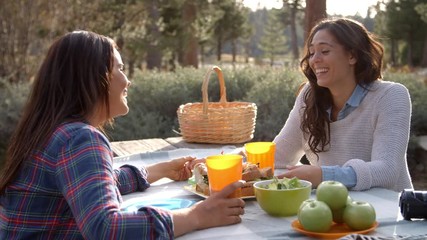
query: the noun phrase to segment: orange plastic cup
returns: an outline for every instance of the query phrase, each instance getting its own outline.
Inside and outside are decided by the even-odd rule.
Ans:
[[[242,179],[242,162],[243,156],[236,154],[225,154],[223,155],[218,155],[208,156],[206,159],[206,164],[208,172],[208,176],[210,191],[211,195],[216,192],[220,191],[226,186],[232,183]],[[239,188],[232,194],[228,197],[241,197],[241,189]]]
[[[259,168],[271,167],[274,173],[275,150],[276,146],[274,142],[252,142],[250,143],[246,143],[245,145],[245,149],[248,163],[249,162],[258,165]]]

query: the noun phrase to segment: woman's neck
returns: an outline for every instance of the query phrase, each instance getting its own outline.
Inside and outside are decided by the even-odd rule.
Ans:
[[[333,102],[331,108],[332,106],[332,113],[336,112],[337,113],[343,108],[345,104],[351,96],[353,92],[357,85],[355,81],[351,82],[349,82],[349,84],[342,85],[337,88],[333,89],[330,89],[330,90],[332,97]]]
[[[89,124],[95,127],[98,127],[103,124],[102,123],[106,121],[105,118],[104,116],[103,118],[103,111],[100,111],[97,107],[95,111],[94,109],[94,113],[88,115],[87,119],[89,123]]]

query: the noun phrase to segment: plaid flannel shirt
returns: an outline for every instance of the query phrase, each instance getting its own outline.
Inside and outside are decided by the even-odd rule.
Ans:
[[[17,176],[0,197],[0,239],[173,239],[172,217],[168,211],[147,207],[141,209],[137,212],[124,212],[120,210],[121,194],[144,190],[149,187],[146,170],[127,165],[113,171],[112,163],[113,157],[109,142],[103,134],[89,124],[79,122],[61,124],[54,132],[42,150],[34,152],[21,166]]]

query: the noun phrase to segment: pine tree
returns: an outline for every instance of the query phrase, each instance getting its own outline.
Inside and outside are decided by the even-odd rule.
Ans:
[[[286,44],[287,40],[285,34],[284,35],[285,28],[283,24],[280,20],[277,10],[274,9],[270,11],[269,10],[268,15],[267,22],[263,31],[263,35],[260,42],[260,48],[263,52],[265,57],[267,57],[270,61],[270,65],[273,65],[277,55],[284,54],[287,49]]]

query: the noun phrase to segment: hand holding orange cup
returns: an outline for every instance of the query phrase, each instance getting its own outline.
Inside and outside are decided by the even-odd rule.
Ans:
[[[274,142],[250,142],[252,143],[247,143],[245,144],[245,148],[247,160],[250,163],[256,164],[259,168],[271,167],[274,173],[275,150],[276,146]]]
[[[210,194],[221,191],[224,187],[234,182],[238,181],[242,179],[242,162],[243,156],[236,154],[225,154],[223,155],[218,155],[208,156],[206,159],[206,164],[208,172],[209,185],[210,189]],[[241,197],[241,189],[239,188],[232,194],[228,197]]]

